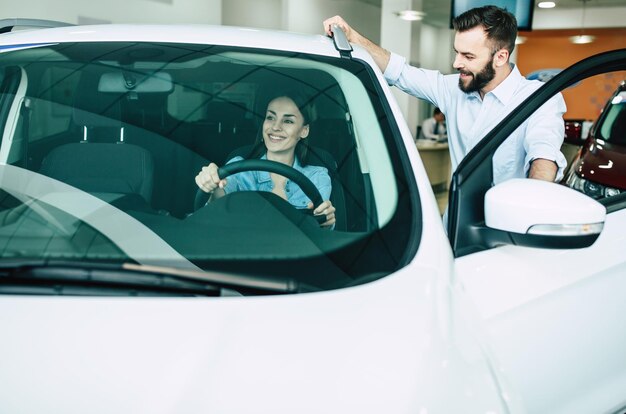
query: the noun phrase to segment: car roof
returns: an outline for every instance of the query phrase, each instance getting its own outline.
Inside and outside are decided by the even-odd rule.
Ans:
[[[114,24],[105,25],[83,25],[44,29],[26,30],[21,30],[0,35],[0,46],[24,44],[73,42],[89,42],[120,41],[205,44],[246,47],[307,53],[329,56],[339,57],[332,40],[326,36],[306,34],[283,31],[227,26],[193,24],[183,25]]]

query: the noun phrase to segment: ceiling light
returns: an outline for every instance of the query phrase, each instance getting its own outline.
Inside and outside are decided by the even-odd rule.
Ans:
[[[409,21],[415,21],[422,20],[425,15],[425,13],[419,11],[413,10],[404,10],[402,11],[396,12],[396,15],[401,19]]]
[[[537,5],[539,8],[543,8],[547,9],[550,8],[554,8],[556,5],[556,3],[551,1],[542,1],[537,4]]]
[[[587,35],[575,35],[577,36],[572,36],[569,38],[571,43],[578,44],[586,44],[591,43],[595,40],[595,36]]]
[[[571,36],[569,39],[571,43],[578,44],[587,44],[592,42],[595,40],[595,36],[587,35],[584,34],[585,22],[585,16],[586,6],[587,0],[582,0],[582,7],[581,28],[580,35],[575,36]]]

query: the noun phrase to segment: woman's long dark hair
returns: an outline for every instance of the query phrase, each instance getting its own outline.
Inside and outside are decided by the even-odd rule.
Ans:
[[[291,99],[299,109],[303,117],[304,125],[310,125],[313,119],[313,113],[310,100],[305,94],[298,90],[287,90],[273,93],[267,101],[266,109],[273,100],[281,97],[285,97]],[[267,150],[264,143],[263,136],[263,123],[261,123],[253,146],[250,152],[246,158],[249,159],[260,158],[265,154]],[[295,148],[295,154],[301,166],[308,165],[308,136],[307,139],[301,139],[297,144]],[[263,120],[267,114],[263,111]]]

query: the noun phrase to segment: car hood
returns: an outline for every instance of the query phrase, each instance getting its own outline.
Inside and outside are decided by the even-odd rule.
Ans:
[[[464,323],[451,313],[450,292],[437,270],[415,267],[366,285],[327,292],[284,296],[179,299],[5,296],[0,299],[0,329],[4,334],[0,346],[0,405],[5,413],[19,412],[106,413],[142,412],[159,413],[204,412],[231,413],[260,412],[285,413],[357,412],[362,413],[501,412],[502,406],[478,342],[463,330]]]
[[[619,189],[626,190],[626,183],[623,177],[626,176],[626,147],[618,145],[613,145],[607,142],[596,140],[591,140],[582,156],[576,171],[582,177],[601,184]]]

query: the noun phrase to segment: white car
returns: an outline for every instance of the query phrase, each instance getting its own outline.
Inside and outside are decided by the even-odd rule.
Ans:
[[[555,77],[488,134],[459,167],[452,178],[447,229],[443,225],[437,203],[410,132],[380,71],[365,50],[348,44],[340,30],[330,37],[229,27],[121,25],[73,26],[11,31],[13,26],[55,25],[50,22],[7,20],[0,22],[0,150],[0,412],[5,413],[482,413],[622,413],[626,407],[626,193],[599,202],[562,185],[517,178],[492,187],[492,155],[503,140],[549,97],[584,78],[626,69],[626,50],[610,52],[575,65]],[[338,221],[333,230],[321,228],[312,216],[268,192],[236,192],[206,204],[193,179],[202,166],[214,161],[221,166],[235,154],[244,154],[254,142],[269,92],[296,87],[308,95],[316,116],[310,125],[310,163],[329,169]],[[318,203],[315,187],[287,169],[284,173]],[[267,167],[246,160],[224,174]]]

